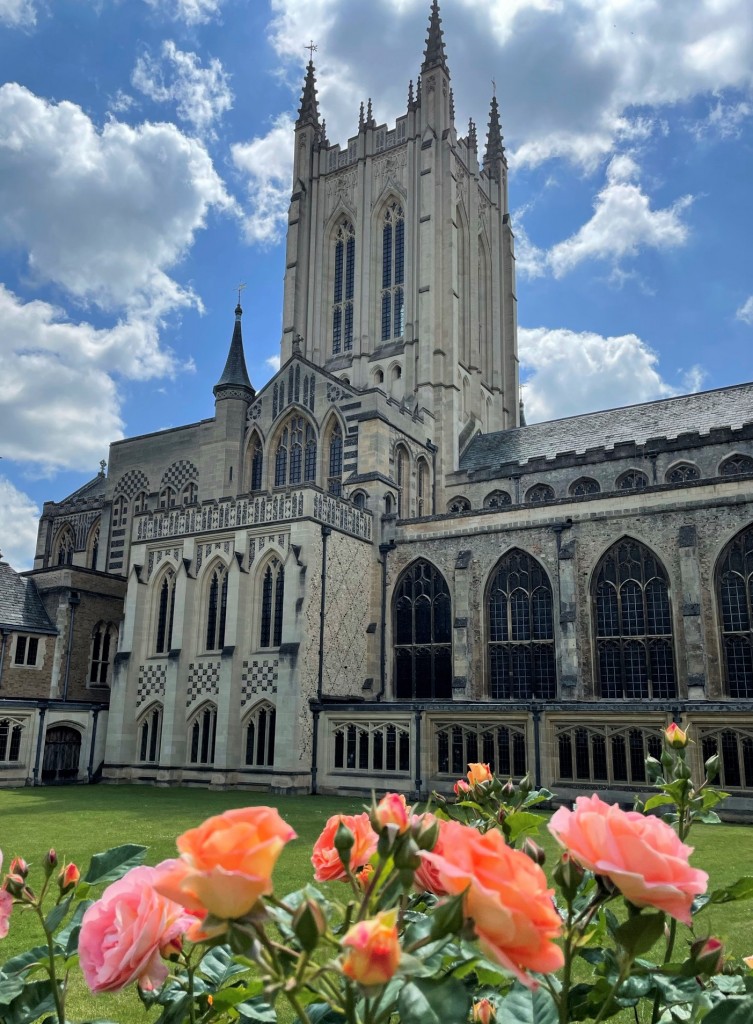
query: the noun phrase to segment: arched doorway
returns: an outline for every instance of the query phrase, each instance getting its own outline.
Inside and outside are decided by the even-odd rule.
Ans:
[[[42,781],[49,784],[58,782],[75,781],[78,775],[81,746],[81,735],[76,729],[66,726],[55,726],[48,729],[46,734],[42,775]]]

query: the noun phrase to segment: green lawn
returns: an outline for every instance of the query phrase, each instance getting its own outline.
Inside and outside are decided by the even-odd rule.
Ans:
[[[114,787],[100,786],[27,789],[0,791],[0,842],[6,871],[12,856],[18,854],[38,866],[49,847],[54,846],[60,859],[74,860],[84,870],[91,854],[125,842],[137,842],[149,847],[147,862],[152,864],[175,855],[174,836],[210,816],[232,807],[273,803],[296,830],[300,838],[286,847],[275,873],[275,889],[281,894],[300,887],[313,877],[309,860],[311,848],[327,817],[335,813],[358,813],[363,807],[363,800],[326,797],[278,797],[246,792],[212,792],[200,789],[161,789],[134,786]],[[697,850],[692,863],[710,872],[712,889],[720,887],[745,874],[753,874],[753,828],[740,825],[697,826],[692,837]],[[80,980],[75,983],[69,1002],[70,1020],[111,1019],[123,1024],[135,1024],[147,1018],[133,990],[115,996],[91,997]],[[753,902],[739,902],[713,908],[700,916],[701,927],[723,939],[729,951],[736,956],[753,955],[753,934],[750,926]],[[30,918],[15,910],[9,935],[2,943],[0,962],[38,941]],[[554,856],[554,843],[545,831],[540,838],[549,855]],[[33,886],[38,873],[33,870],[31,880]]]

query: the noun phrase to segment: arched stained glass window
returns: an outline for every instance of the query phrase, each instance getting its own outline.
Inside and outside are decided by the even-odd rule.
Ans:
[[[260,648],[279,647],[282,641],[283,610],[284,606],[284,567],[278,558],[271,558],[263,572],[262,580],[260,640],[259,644]]]
[[[212,704],[207,704],[197,712],[189,726],[189,761],[193,764],[213,764],[215,757],[216,727],[216,707]]]
[[[452,695],[451,599],[445,579],[436,567],[420,558],[406,569],[396,586],[393,605],[395,669],[395,694],[398,699],[450,699]]]
[[[381,340],[386,341],[403,336],[405,323],[404,281],[405,277],[405,226],[402,206],[396,201],[392,201],[385,210],[382,220],[382,274],[381,297]]]
[[[483,508],[499,508],[511,505],[512,501],[509,493],[501,490],[494,490],[485,496],[483,503]]]
[[[75,547],[73,533],[70,527],[66,525],[61,532],[56,542],[56,551],[54,561],[56,565],[69,565],[73,563],[74,545]]]
[[[348,221],[342,221],[336,232],[334,246],[334,273],[332,319],[332,354],[336,355],[344,351],[351,351],[353,347],[353,310],[355,267],[355,232],[352,224]]]
[[[643,472],[636,470],[630,470],[621,475],[617,481],[617,489],[622,491],[637,490],[641,490],[648,486],[648,478]]]
[[[250,491],[254,492],[262,489],[263,449],[261,438],[255,433],[251,443],[251,462],[250,485]]]
[[[145,714],[140,721],[138,726],[139,746],[139,761],[150,763],[158,762],[160,754],[162,723],[163,710],[161,705],[153,705]]]
[[[304,481],[313,483],[316,479],[317,441],[315,429],[305,418],[299,415],[293,415],[286,423],[280,434],[275,459],[275,486],[297,485]]]
[[[397,512],[398,518],[405,518],[409,513],[409,496],[408,492],[409,476],[409,457],[407,452],[402,446],[398,446],[395,456],[396,466],[397,498]]]
[[[698,467],[689,463],[680,463],[669,470],[666,475],[666,482],[671,483],[682,483],[693,480],[699,479],[700,475]]]
[[[749,698],[753,696],[753,525],[736,536],[726,548],[718,565],[716,577],[716,586],[720,612],[725,681],[728,696],[735,698]]]
[[[96,570],[99,551],[100,531],[100,527],[98,523],[90,534],[88,548],[89,546],[89,567]]]
[[[719,474],[722,476],[733,476],[745,473],[749,473],[753,472],[753,460],[750,456],[738,453],[727,458],[722,462],[719,468]]]
[[[540,698],[555,699],[557,687],[554,642],[552,589],[547,573],[538,561],[521,549],[512,549],[501,559],[490,583],[487,600],[489,649],[489,696],[495,700]]]
[[[551,486],[547,484],[541,483],[533,486],[527,491],[525,497],[526,503],[533,504],[542,504],[554,500],[555,496],[555,492]]]
[[[207,597],[206,640],[205,650],[209,651],[220,650],[224,647],[227,609],[228,581],[227,568],[219,563],[211,573]]]
[[[675,697],[677,692],[674,661],[671,613],[667,574],[657,557],[647,548],[636,540],[627,537],[611,547],[603,557],[595,574],[592,594],[597,642],[597,673],[601,697],[642,699]]]
[[[161,581],[158,585],[158,593],[155,654],[167,654],[171,648],[174,616],[175,596],[175,574],[172,569],[168,569],[163,576]]]
[[[418,458],[417,463],[417,514],[419,517],[431,514],[431,500],[429,480],[429,469],[427,461],[423,458]]]
[[[255,767],[272,767],[274,763],[275,729],[276,723],[276,710],[270,703],[264,702],[256,707],[247,721],[246,736],[245,765]]]
[[[342,494],[343,439],[342,432],[339,422],[335,421],[330,432],[329,441],[328,474],[328,491],[338,497]]]
[[[595,479],[586,477],[581,477],[572,484],[569,489],[570,496],[583,496],[591,494],[599,493],[601,489],[599,483]]]

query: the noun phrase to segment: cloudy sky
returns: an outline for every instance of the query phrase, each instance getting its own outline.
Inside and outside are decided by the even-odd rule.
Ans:
[[[62,498],[95,474],[111,440],[209,417],[232,329],[235,284],[244,281],[244,334],[250,374],[257,388],[270,377],[279,348],[284,226],[291,179],[291,134],[310,37],[315,41],[320,104],[330,139],[344,143],[356,129],[359,101],[372,96],[376,120],[390,122],[406,108],[407,84],[420,68],[430,0],[0,0],[0,309],[0,551],[18,568],[29,567],[42,500]],[[473,116],[483,137],[495,78],[511,172],[510,194],[517,240],[520,343],[528,418],[542,419],[748,380],[753,329],[753,20],[746,0],[443,0],[442,15],[460,133]]]

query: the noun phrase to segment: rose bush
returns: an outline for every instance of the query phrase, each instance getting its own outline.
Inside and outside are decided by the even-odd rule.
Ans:
[[[78,963],[93,993],[114,992],[133,982],[156,1024],[272,1024],[285,1000],[300,1024],[427,1024],[498,1021],[544,1024],[600,1023],[624,1010],[646,1024],[727,1024],[753,1020],[753,956],[735,964],[698,919],[707,906],[753,896],[753,877],[706,894],[707,875],[689,864],[693,849],[684,841],[695,821],[714,821],[716,758],[707,760],[704,780],[695,785],[686,761],[687,733],[672,728],[665,733],[661,760],[647,759],[647,769],[658,792],[631,812],[588,796],[554,812],[549,827],[563,850],[546,879],[544,849],[532,838],[545,821],[531,809],[552,795],[535,789],[527,775],[518,784],[495,777],[488,765],[473,764],[456,787],[456,800],[434,794],[430,811],[411,808],[401,794],[389,793],[362,814],[330,817],[314,846],[312,862],[317,880],[341,882],[327,897],[311,885],[282,897],[273,890],[273,870],[284,848],[296,835],[274,808],[255,807],[216,816],[177,838],[179,856],[154,868],[141,866],[145,848],[127,845],[94,857],[85,874],[50,850],[41,864],[44,880],[38,892],[29,885],[29,864],[15,856],[0,890],[0,938],[6,932],[14,903],[36,916],[45,941],[35,949],[7,961],[0,969],[0,1021],[4,1024],[71,1024],[66,1004],[69,977]],[[91,899],[95,886],[108,886],[97,901]],[[678,926],[692,926],[679,942]],[[645,813],[661,806],[663,819]]]

